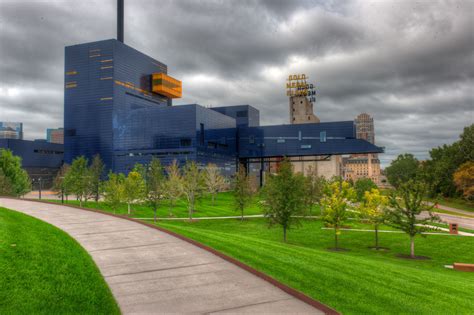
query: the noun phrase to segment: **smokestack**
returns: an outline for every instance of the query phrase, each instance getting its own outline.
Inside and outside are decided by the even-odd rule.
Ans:
[[[117,0],[117,40],[123,43],[124,41],[124,0]]]

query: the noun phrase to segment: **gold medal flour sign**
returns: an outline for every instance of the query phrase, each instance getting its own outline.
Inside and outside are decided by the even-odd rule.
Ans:
[[[294,74],[288,76],[287,82],[286,84],[287,96],[291,97],[298,96],[307,96],[310,102],[314,102],[316,93],[314,85],[308,82],[309,77],[306,76],[306,74]]]

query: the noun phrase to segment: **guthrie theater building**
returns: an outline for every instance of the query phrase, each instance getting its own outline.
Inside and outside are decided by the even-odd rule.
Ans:
[[[90,159],[99,153],[109,170],[127,173],[135,163],[148,164],[153,157],[158,157],[165,166],[175,160],[182,164],[191,159],[201,165],[216,163],[226,175],[234,173],[239,162],[263,181],[265,171],[269,171],[284,157],[291,157],[293,161],[300,159],[306,161],[308,157],[321,162],[330,159],[332,155],[382,153],[383,149],[361,139],[356,139],[354,122],[350,121],[291,125],[260,126],[259,111],[252,106],[243,105],[208,108],[195,104],[173,106],[172,99],[181,97],[181,82],[167,75],[168,70],[166,65],[114,39],[65,47],[64,141],[64,162],[71,163],[74,158],[82,155]]]

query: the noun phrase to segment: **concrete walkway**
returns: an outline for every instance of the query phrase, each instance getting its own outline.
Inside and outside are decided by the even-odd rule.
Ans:
[[[0,206],[21,212],[45,221],[65,231],[79,242],[91,255],[104,277],[124,314],[135,313],[244,313],[302,313],[321,314],[321,311],[297,299],[258,277],[211,253],[170,235],[138,223],[106,215],[59,205],[52,205],[29,201],[0,198]]]

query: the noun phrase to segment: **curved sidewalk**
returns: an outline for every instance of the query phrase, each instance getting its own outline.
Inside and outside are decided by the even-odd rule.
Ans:
[[[207,251],[171,235],[135,222],[95,212],[87,211],[65,206],[48,204],[30,201],[0,198],[0,206],[21,212],[45,221],[65,231],[80,243],[91,255],[109,286],[123,313],[281,313],[306,313],[319,314],[323,312],[286,293],[270,283]]]

